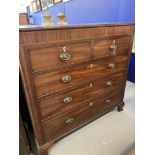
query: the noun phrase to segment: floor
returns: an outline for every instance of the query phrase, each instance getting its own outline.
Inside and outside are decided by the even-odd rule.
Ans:
[[[84,127],[58,142],[49,149],[49,155],[127,155],[134,146],[134,123],[135,113],[134,108],[135,100],[134,102],[135,94],[135,87],[133,83],[129,82],[127,82],[124,100],[126,105],[125,104],[124,111],[119,113],[115,110],[107,114],[96,120]]]

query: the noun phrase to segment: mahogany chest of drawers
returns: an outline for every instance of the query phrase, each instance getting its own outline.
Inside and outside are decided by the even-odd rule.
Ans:
[[[57,141],[81,127],[117,107],[118,111],[122,111],[124,104],[123,100],[129,61],[132,47],[134,32],[134,24],[106,24],[104,25],[65,26],[59,27],[34,27],[20,28],[20,70],[22,78],[32,123],[38,149],[38,154],[43,155],[48,154],[47,151],[50,146]]]

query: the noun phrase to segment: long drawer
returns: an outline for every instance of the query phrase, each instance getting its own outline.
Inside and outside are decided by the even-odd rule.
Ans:
[[[65,111],[73,108],[76,106],[81,104],[86,101],[96,97],[100,95],[122,87],[124,83],[125,73],[127,72],[118,72],[118,73],[108,76],[99,78],[94,81],[90,81],[89,83],[86,83],[77,88],[73,89],[74,90],[71,89],[63,93],[59,93],[55,95],[52,95],[43,99],[39,101],[40,110],[41,114],[41,117],[44,118],[51,114],[52,115],[58,115]]]
[[[62,136],[66,133],[78,127],[84,123],[101,114],[106,110],[119,104],[121,104],[123,98],[122,97],[121,89],[116,91],[114,91],[109,94],[105,94],[97,98],[87,102],[82,106],[75,109],[71,111],[66,114],[60,115],[59,116],[48,121],[43,123],[42,125],[46,141],[54,140],[57,138]]]
[[[65,68],[62,70],[55,71],[41,75],[37,76],[34,80],[34,81],[36,88],[37,96],[40,97],[50,94],[54,92],[60,91],[79,84],[93,79],[104,75],[107,73],[112,73],[118,71],[118,70],[127,68],[128,58],[128,56],[121,55],[111,59],[113,58],[110,58],[106,60],[95,61],[90,64],[77,66],[75,69],[75,67],[69,68]]]
[[[51,68],[56,68],[58,67],[76,63],[81,63],[79,62],[87,61],[91,59],[90,46],[90,42],[83,42],[85,43],[68,44],[56,45],[44,47],[40,47],[32,49],[29,49],[29,54],[31,66],[33,71],[38,71],[45,70]]]

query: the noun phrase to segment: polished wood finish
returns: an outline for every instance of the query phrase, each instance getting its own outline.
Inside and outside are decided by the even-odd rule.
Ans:
[[[134,31],[134,24],[107,24],[103,25],[68,26],[48,28],[50,27],[38,27],[20,28],[20,70],[22,77],[29,110],[38,148],[38,154],[43,155],[48,154],[47,151],[50,146],[62,138],[106,113],[116,107],[118,108],[118,111],[122,111],[124,104],[123,99],[127,75],[127,71],[130,57],[130,53],[132,46]],[[64,54],[67,52],[66,60],[62,60],[60,56],[62,52]]]
[[[133,24],[129,25],[129,24],[120,25],[115,24],[113,25],[98,25],[78,26],[63,26],[50,28],[46,27],[38,27],[22,28],[21,27],[20,32],[23,32],[19,34],[20,36],[20,44],[23,45],[28,45],[26,44],[32,45],[40,43],[40,45],[45,45],[45,46],[50,43],[54,43],[57,42],[61,43],[65,41],[67,43],[69,43],[83,39],[83,41],[86,40],[102,38],[102,39],[112,37],[110,36],[115,36],[114,39],[123,35],[123,37],[129,36],[129,38],[131,34],[133,34],[134,29],[134,25]]]
[[[94,44],[94,51],[93,58],[96,59],[94,58],[99,58],[113,56],[113,53],[111,49],[110,48],[111,45],[113,45],[113,41],[115,41],[115,43],[117,46],[116,55],[118,55],[122,53],[127,52],[129,48],[130,38],[131,37],[120,37],[122,38],[118,38],[102,39],[96,40]]]
[[[123,83],[125,76],[124,72],[123,72],[112,75],[111,74],[108,78],[107,76],[99,78],[89,82],[85,83],[80,86],[76,88],[70,89],[66,91],[63,93],[59,93],[42,98],[39,102],[41,114],[42,118],[44,118],[50,115],[50,114],[54,115],[58,115],[65,111],[72,109],[72,108],[81,104],[83,104],[83,101],[86,101],[98,96],[98,95],[103,94],[110,91],[115,89],[115,90],[121,87],[123,87]],[[72,101],[69,103],[65,104],[63,100],[67,97],[72,97]],[[112,82],[112,86],[107,86],[107,82],[108,82],[110,81]]]
[[[46,47],[41,47],[39,46],[33,49],[29,49],[30,53],[30,59],[33,71],[45,70],[46,69],[52,68],[56,68],[60,66],[65,66],[65,65],[77,63],[90,60],[91,59],[90,48],[90,42],[86,42],[86,43],[63,44],[58,46],[59,45],[51,46],[53,45]],[[66,48],[66,52],[68,52],[71,56],[70,60],[66,61],[60,60],[60,57],[59,59],[60,54],[64,52],[63,48],[65,47]]]
[[[37,76],[34,78],[34,82],[36,87],[37,96],[40,97],[44,96],[45,95],[50,94],[53,92],[55,92],[75,86],[80,83],[83,83],[92,79],[103,76],[104,75],[107,73],[111,73],[116,72],[119,70],[127,68],[127,63],[128,57],[122,55],[112,59],[111,58],[106,61],[101,60],[99,61],[90,61],[92,62],[87,64],[81,65],[79,65],[75,67],[71,67],[63,68],[63,70],[60,70],[51,72]],[[72,78],[70,82],[66,83],[62,82],[62,77],[66,75],[70,75]],[[112,63],[116,64],[114,69],[109,68],[109,64]],[[95,73],[95,77],[94,75]]]
[[[66,114],[61,115],[44,123],[43,124],[43,128],[45,135],[45,139],[48,141],[50,141],[50,139],[54,139],[53,140],[59,137],[80,125],[94,117],[104,112],[104,110],[112,106],[115,106],[121,103],[122,99],[122,96],[120,91],[113,91],[115,92],[111,92],[111,94],[105,94],[100,96],[85,103],[80,107],[79,107],[76,109],[74,109],[70,112]],[[73,118],[74,119],[73,122],[68,123],[66,122],[69,118]],[[106,101],[106,99],[110,99],[111,101],[111,103],[107,104]]]

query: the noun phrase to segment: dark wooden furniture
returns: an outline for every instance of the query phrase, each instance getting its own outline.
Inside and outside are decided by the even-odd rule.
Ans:
[[[28,139],[24,125],[22,119],[20,115],[19,120],[19,155],[30,155],[31,153],[30,145]]]
[[[21,81],[21,77],[20,75],[19,82],[19,115],[20,113],[19,118],[19,155],[32,155],[32,147],[31,142],[29,138],[28,129],[30,129],[30,126],[32,131],[32,127],[30,119],[29,114],[26,103],[24,94],[22,85]]]
[[[46,27],[26,27],[20,29],[20,68],[29,110],[38,148],[38,154],[43,155],[47,154],[47,150],[52,144],[74,131],[90,122],[117,107],[118,111],[122,111],[124,104],[123,100],[130,57],[130,52],[132,47],[134,32],[134,24],[105,24],[103,25],[68,26],[50,28]]]

